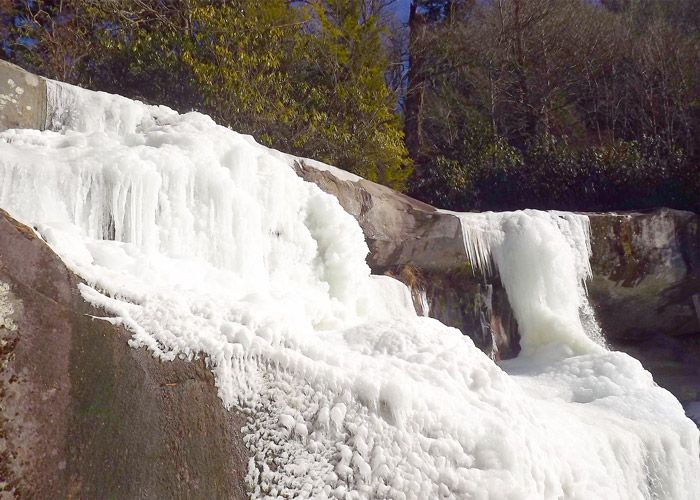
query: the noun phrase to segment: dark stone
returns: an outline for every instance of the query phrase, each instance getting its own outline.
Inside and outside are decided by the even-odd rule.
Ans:
[[[147,350],[128,347],[129,332],[100,318],[106,314],[83,301],[77,290],[79,280],[32,230],[0,212],[0,499],[51,498],[184,498],[244,498],[248,456],[240,431],[246,420],[240,412],[223,409],[211,373],[202,360],[159,362]]]
[[[699,217],[695,213],[664,209],[641,213],[603,214],[588,214],[591,221],[591,235],[593,280],[588,284],[589,294],[602,327],[611,341],[639,339],[662,332],[670,336],[700,335],[700,321],[693,303],[693,296],[700,294],[700,248]]]

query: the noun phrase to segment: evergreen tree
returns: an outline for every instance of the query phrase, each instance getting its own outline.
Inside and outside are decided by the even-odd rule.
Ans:
[[[195,76],[195,87],[203,95],[206,110],[218,121],[240,132],[250,134],[263,143],[289,151],[296,142],[295,134],[301,132],[305,112],[303,104],[296,99],[292,71],[298,60],[298,47],[303,37],[301,27],[307,20],[301,11],[290,8],[285,0],[269,0],[262,3],[252,0],[241,0],[216,6],[208,3],[192,10],[193,22],[197,27],[193,40],[178,43],[183,49],[183,60]]]
[[[364,9],[363,0],[326,0],[311,4],[312,23],[310,27],[311,37],[306,39],[305,58],[299,68],[302,73],[300,79],[308,90],[307,101],[312,111],[312,124],[316,132],[307,138],[311,150],[322,151],[322,158],[365,177],[401,189],[410,173],[410,165],[405,147],[400,120],[393,111],[397,98],[390,90],[385,79],[389,64],[381,36],[383,28],[377,24],[377,17]]]
[[[400,120],[394,112],[398,97],[384,78],[391,68],[383,38],[384,29],[373,13],[382,2],[318,0],[302,4],[281,0],[141,0],[137,2],[126,0],[68,0],[25,2],[10,18],[21,20],[11,34],[3,34],[3,42],[11,44],[10,58],[31,70],[55,78],[156,103],[163,103],[181,111],[200,110],[213,116],[218,122],[252,135],[265,144],[293,153],[319,159],[402,190],[410,170]],[[23,36],[33,40],[31,46],[16,42]]]

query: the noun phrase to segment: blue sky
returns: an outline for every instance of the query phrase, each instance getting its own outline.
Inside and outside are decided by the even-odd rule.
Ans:
[[[397,3],[396,8],[399,13],[400,18],[403,22],[407,22],[408,20],[410,9],[411,0],[398,0]]]

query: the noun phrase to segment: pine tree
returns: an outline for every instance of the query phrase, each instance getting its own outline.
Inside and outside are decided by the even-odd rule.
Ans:
[[[195,75],[197,89],[204,97],[206,110],[220,122],[238,131],[250,134],[268,145],[287,150],[294,144],[295,123],[302,120],[305,112],[294,96],[294,82],[291,74],[296,60],[297,46],[303,34],[299,28],[305,21],[302,11],[290,8],[285,0],[270,0],[261,3],[253,0],[242,0],[216,6],[210,2],[192,10],[193,23],[197,26],[192,42],[179,44],[184,48],[182,58]]]
[[[307,140],[308,148],[321,152],[321,158],[365,177],[402,190],[411,171],[399,118],[393,111],[397,96],[391,92],[385,79],[389,65],[383,39],[383,28],[378,25],[376,14],[366,11],[362,0],[327,0],[313,3],[311,7],[312,22],[310,29],[313,36],[306,39],[308,46],[303,52],[306,56],[300,67],[300,78],[309,90],[306,101],[312,110],[314,133]]]

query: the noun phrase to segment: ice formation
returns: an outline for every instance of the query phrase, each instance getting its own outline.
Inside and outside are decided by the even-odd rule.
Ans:
[[[588,216],[554,211],[546,212],[526,210],[521,212],[451,213],[460,219],[465,249],[470,262],[480,271],[487,274],[498,271],[521,329],[523,354],[528,355],[545,348],[555,347],[568,349],[570,354],[580,354],[597,350],[604,342],[587,299],[585,281],[592,276],[589,260],[590,254],[590,229]]]
[[[590,338],[595,330],[584,320],[586,307],[583,283],[588,273],[587,222],[582,216],[528,211],[505,214],[457,214],[462,220],[469,259],[478,267],[496,266],[522,329],[524,352],[519,358],[497,365],[476,348],[468,337],[429,318],[416,316],[408,290],[392,278],[371,276],[365,261],[367,250],[360,228],[332,197],[298,178],[290,167],[291,157],[263,147],[197,113],[179,115],[165,107],[151,107],[115,96],[48,81],[49,131],[11,130],[0,134],[0,206],[36,229],[69,266],[86,280],[81,294],[133,332],[132,346],[145,346],[163,360],[204,355],[213,371],[223,404],[242,408],[250,416],[245,440],[253,455],[247,477],[253,498],[510,499],[700,499],[699,433],[676,399],[658,386],[634,358],[607,350]]]

